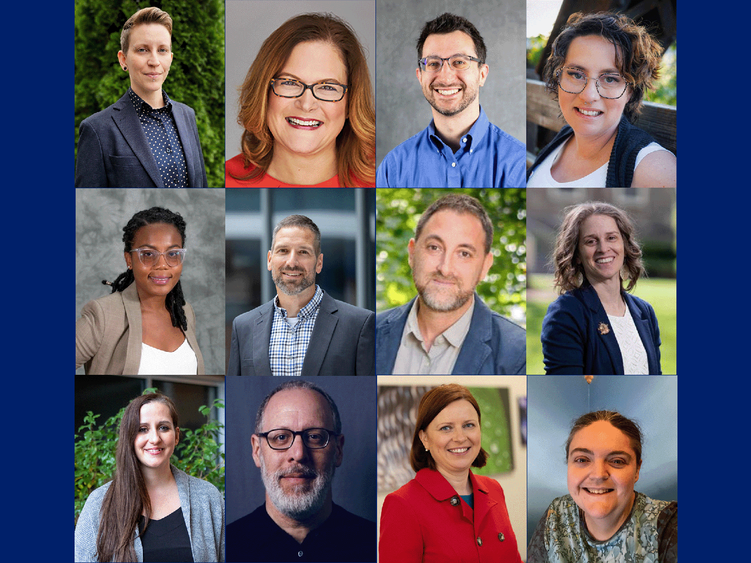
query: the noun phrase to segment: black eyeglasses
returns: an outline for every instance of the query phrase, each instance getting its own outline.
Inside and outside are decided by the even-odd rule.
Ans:
[[[457,71],[468,70],[472,61],[482,64],[480,59],[467,55],[457,54],[447,58],[443,58],[436,56],[429,56],[418,60],[418,64],[423,71],[432,72],[438,72],[442,69],[444,61],[448,61],[450,68]]]
[[[329,102],[337,102],[342,100],[349,86],[337,83],[325,81],[309,85],[294,79],[281,78],[279,79],[272,79],[270,83],[273,93],[279,97],[292,98],[297,98],[302,96],[306,89],[310,89],[314,97],[319,100]]]
[[[294,431],[287,429],[275,429],[262,433],[256,433],[257,436],[265,438],[270,448],[276,450],[286,450],[292,447],[296,436],[300,435],[306,447],[312,449],[322,449],[328,446],[331,437],[339,436],[338,433],[321,428],[311,428],[300,431]]]

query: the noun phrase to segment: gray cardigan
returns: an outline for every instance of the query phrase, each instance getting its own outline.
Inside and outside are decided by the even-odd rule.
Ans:
[[[225,558],[225,543],[224,500],[218,489],[211,483],[188,475],[175,467],[170,466],[177,484],[181,507],[190,539],[193,558],[194,562],[223,562]],[[88,498],[78,520],[75,530],[75,562],[97,562],[96,546],[101,506],[110,482],[93,491]],[[138,562],[143,562],[143,550],[137,529],[134,544]]]

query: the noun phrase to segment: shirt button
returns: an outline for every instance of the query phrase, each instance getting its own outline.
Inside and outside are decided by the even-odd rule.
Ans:
[[[462,143],[466,143],[467,141],[466,137],[462,139]]]
[[[302,557],[303,555],[303,551],[298,551],[298,557]]]
[[[503,533],[499,533],[498,536],[499,539],[502,543],[505,539],[505,537]]]
[[[482,545],[482,541],[481,537],[478,537],[477,540],[478,545],[480,546]]]
[[[454,162],[452,162],[451,166],[454,167],[456,166],[456,163]]]

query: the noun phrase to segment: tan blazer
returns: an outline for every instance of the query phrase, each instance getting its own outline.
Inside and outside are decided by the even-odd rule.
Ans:
[[[142,343],[142,325],[140,303],[134,282],[122,292],[117,292],[89,302],[83,307],[81,315],[76,325],[76,370],[83,364],[87,375],[137,375],[140,366]],[[186,337],[196,356],[198,375],[203,375],[205,371],[203,359],[195,336],[195,313],[188,303],[184,306],[187,322]]]

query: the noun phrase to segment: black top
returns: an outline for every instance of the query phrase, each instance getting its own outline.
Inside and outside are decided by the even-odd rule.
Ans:
[[[193,563],[193,559],[190,539],[181,507],[178,509],[169,515],[159,520],[150,519],[146,529],[143,533],[144,518],[140,517],[138,526],[143,550],[143,562],[172,562]]]
[[[376,562],[376,523],[353,514],[334,504],[331,515],[323,524],[309,533],[302,543],[299,543],[276,524],[267,513],[265,503],[249,514],[227,525],[226,530],[226,553],[228,562],[281,562],[285,563],[300,562]]]

